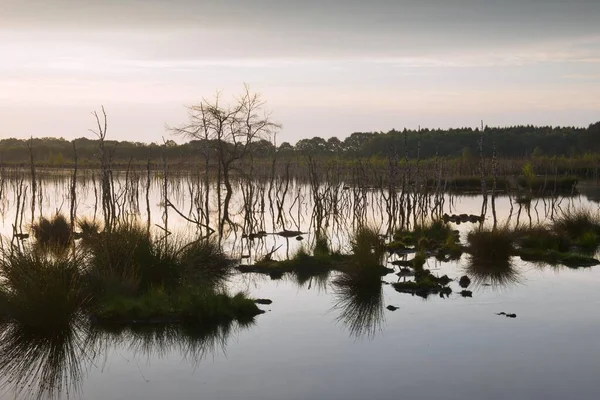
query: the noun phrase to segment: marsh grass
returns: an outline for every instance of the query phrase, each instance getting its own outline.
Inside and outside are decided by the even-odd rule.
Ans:
[[[521,248],[535,250],[549,250],[563,252],[569,251],[571,245],[571,241],[567,236],[558,233],[543,225],[526,228],[520,228],[515,231],[516,242],[520,245]]]
[[[223,252],[220,246],[213,240],[199,240],[187,243],[180,238],[153,238],[141,225],[131,224],[117,227],[109,233],[102,233],[90,246],[92,255],[89,272],[90,282],[100,291],[112,291],[123,294],[136,294],[157,286],[169,289],[184,285],[200,285],[211,288],[221,286],[231,274],[232,262]]]
[[[5,316],[8,320],[17,322],[28,328],[51,332],[67,328],[80,314],[83,307],[87,304],[89,297],[85,292],[81,273],[81,269],[85,262],[83,255],[75,251],[67,253],[50,253],[40,250],[33,246],[27,246],[21,249],[3,247],[0,251],[0,276],[2,280],[0,290]]]
[[[552,228],[556,233],[565,235],[583,245],[588,247],[593,246],[597,247],[600,240],[600,215],[584,209],[567,211],[555,218],[552,224]]]
[[[571,193],[575,188],[578,182],[578,178],[569,176],[563,177],[548,177],[526,176],[519,176],[517,179],[517,184],[523,188],[527,188],[534,192],[548,192]]]
[[[85,218],[77,219],[77,225],[81,233],[81,237],[85,240],[93,240],[97,238],[101,231],[102,227],[100,223],[94,219]]]
[[[65,216],[61,214],[55,214],[52,218],[40,217],[38,221],[32,224],[31,229],[36,240],[40,246],[55,249],[63,249],[69,246],[72,238],[72,232],[71,227]]]
[[[182,266],[182,280],[189,284],[198,284],[209,288],[222,287],[232,274],[233,260],[226,256],[222,249],[218,244],[216,240],[207,239],[205,240],[195,241],[188,245],[183,246],[183,250],[178,251],[177,258]]]
[[[469,251],[471,258],[477,262],[481,262],[485,263],[490,262],[498,262],[503,263],[508,261],[515,252],[514,243],[515,234],[507,227],[497,227],[495,228],[485,228],[471,231],[467,236],[467,241],[469,245]]]
[[[524,261],[554,265],[560,264],[575,268],[596,265],[598,261],[590,257],[598,247],[600,241],[595,220],[592,214],[586,211],[582,211],[572,214],[562,215],[549,226],[538,226],[530,228],[524,228],[514,231],[519,245],[518,253]]]
[[[141,284],[141,266],[148,268],[155,264],[152,258],[152,245],[147,233],[141,226],[134,224],[129,224],[116,227],[110,233],[104,232],[95,240],[90,243],[91,258],[89,263],[88,280],[92,291],[98,296],[105,293],[126,294],[133,295],[139,292]]]
[[[403,247],[413,246],[419,251],[431,250],[430,251],[436,250],[443,254],[450,253],[454,255],[458,253],[462,253],[458,236],[450,226],[441,220],[435,220],[425,224],[417,225],[411,230],[404,229],[396,231],[393,237],[395,242],[388,244],[388,248],[393,248],[394,246]]]
[[[354,264],[354,268],[373,268],[381,265],[385,254],[385,247],[384,242],[377,230],[369,227],[360,227],[353,235],[350,241],[352,253],[352,263]]]
[[[241,292],[231,296],[224,292],[217,292],[196,287],[185,287],[173,292],[168,292],[161,288],[154,288],[137,297],[113,296],[105,298],[95,309],[93,313],[94,321],[101,324],[110,323],[132,323],[137,321],[150,324],[179,323],[194,325],[227,323],[233,321],[251,321],[254,317],[262,312],[251,299]]]

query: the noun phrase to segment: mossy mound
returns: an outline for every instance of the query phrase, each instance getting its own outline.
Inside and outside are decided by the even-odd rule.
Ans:
[[[415,281],[399,282],[392,284],[395,290],[401,293],[407,293],[425,298],[432,294],[442,294],[447,295],[452,292],[451,288],[447,286],[452,280],[446,275],[440,277],[436,277],[428,270],[424,270],[415,271]]]
[[[524,261],[533,262],[542,262],[554,265],[561,264],[571,268],[590,267],[600,264],[600,261],[594,258],[579,254],[573,253],[564,253],[553,250],[543,250],[521,249],[519,253],[520,258]]]

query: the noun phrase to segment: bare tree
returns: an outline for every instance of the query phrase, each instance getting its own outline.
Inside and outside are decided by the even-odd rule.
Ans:
[[[116,213],[113,195],[112,178],[112,171],[111,166],[114,149],[110,150],[105,147],[105,142],[107,131],[107,116],[104,107],[101,107],[102,115],[102,120],[96,111],[92,112],[97,124],[97,130],[91,129],[89,130],[98,137],[98,158],[100,162],[101,172],[102,206],[104,217],[104,225],[106,230],[110,231],[114,225]]]
[[[247,84],[240,96],[235,98],[231,104],[223,105],[221,101],[221,96],[218,92],[213,100],[203,99],[199,104],[188,106],[189,123],[178,127],[167,127],[171,132],[184,137],[201,141],[204,147],[204,156],[206,164],[205,184],[208,184],[209,160],[211,154],[215,154],[217,158],[219,171],[226,189],[222,220],[230,222],[227,209],[227,205],[233,192],[231,181],[231,174],[238,162],[244,159],[248,154],[254,142],[263,139],[271,140],[280,125],[272,121],[270,115],[265,108],[265,102],[259,94],[251,92]]]

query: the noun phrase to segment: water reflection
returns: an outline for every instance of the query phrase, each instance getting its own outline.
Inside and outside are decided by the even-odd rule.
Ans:
[[[42,331],[30,328],[17,323],[5,322],[0,325],[0,372],[2,389],[11,391],[17,396],[37,398],[53,398],[61,395],[79,391],[82,380],[93,359],[93,354],[86,339],[86,330],[81,323],[74,324],[67,329],[56,331]]]
[[[494,288],[501,288],[520,283],[522,281],[520,272],[515,267],[512,260],[487,260],[476,257],[469,257],[465,270],[466,274],[470,277],[475,286],[490,286]]]
[[[179,354],[195,367],[208,356],[225,351],[229,338],[241,329],[247,329],[254,325],[254,320],[241,322],[197,327],[177,325],[93,327],[80,321],[67,329],[53,331],[32,329],[16,323],[5,322],[0,325],[0,375],[2,391],[23,398],[56,398],[81,395],[80,390],[84,379],[91,368],[95,367],[98,359],[109,354],[111,349],[124,346],[136,357],[159,358],[172,354]]]
[[[334,290],[335,304],[333,309],[340,312],[337,321],[343,324],[348,330],[351,336],[357,339],[365,337],[370,339],[374,337],[377,332],[381,330],[385,321],[382,283],[379,275],[368,272],[364,273],[342,274],[336,277],[332,281],[332,285]]]

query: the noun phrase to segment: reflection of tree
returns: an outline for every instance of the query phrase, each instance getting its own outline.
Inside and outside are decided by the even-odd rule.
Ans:
[[[341,311],[337,320],[347,326],[351,336],[358,338],[365,337],[372,338],[378,330],[380,330],[385,320],[384,313],[383,293],[381,279],[378,274],[369,271],[349,274],[343,274],[335,278],[332,282],[336,299],[336,303],[333,308]]]
[[[476,286],[490,285],[496,288],[505,287],[514,284],[519,283],[521,275],[516,269],[510,259],[506,260],[489,260],[481,259],[481,257],[471,257],[468,262],[465,271]]]

